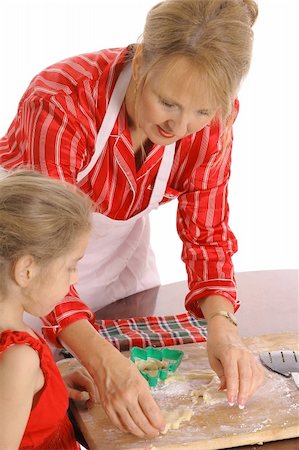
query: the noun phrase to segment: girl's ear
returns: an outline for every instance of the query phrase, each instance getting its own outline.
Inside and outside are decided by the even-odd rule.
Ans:
[[[14,265],[12,275],[14,280],[20,287],[24,288],[28,286],[34,277],[36,272],[37,267],[34,258],[30,255],[24,255],[18,259]]]
[[[143,61],[143,44],[136,44],[136,47],[134,56],[132,62],[132,74],[134,81],[138,84],[139,79],[141,75],[141,68]]]

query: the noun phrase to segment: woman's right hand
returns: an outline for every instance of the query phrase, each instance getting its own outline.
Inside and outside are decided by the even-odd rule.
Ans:
[[[94,379],[98,387],[100,397],[103,408],[114,425],[125,432],[129,432],[139,437],[143,437],[147,436],[152,437],[157,436],[165,427],[164,419],[158,406],[152,396],[147,382],[142,376],[137,368],[129,359],[125,357],[116,349],[112,345],[107,343],[108,347],[102,358],[103,362],[98,372],[93,374]]]
[[[71,351],[88,371],[96,384],[102,405],[111,422],[122,431],[131,433],[139,437],[153,437],[158,435],[165,427],[164,419],[158,406],[152,397],[148,383],[142,376],[136,366],[127,358],[122,355],[111,343],[99,336],[99,334],[87,320],[83,319],[71,324],[61,331],[59,338],[65,347]]]

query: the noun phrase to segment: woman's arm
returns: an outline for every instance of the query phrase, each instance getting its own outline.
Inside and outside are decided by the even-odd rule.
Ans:
[[[113,424],[123,431],[128,432],[140,437],[149,436],[155,436],[164,429],[165,424],[159,408],[152,396],[147,381],[143,378],[134,364],[107,341],[100,337],[98,333],[87,320],[80,320],[68,326],[60,333],[59,337],[64,346],[71,351],[88,371],[96,383],[102,406]]]
[[[33,349],[26,345],[13,345],[1,354],[0,375],[0,448],[7,450],[16,450],[19,448],[31,410],[34,395],[43,386],[43,376],[40,367],[40,361],[38,355]]]
[[[217,124],[211,125],[209,132],[209,140],[204,161],[194,171],[193,176],[189,178],[189,190],[179,198],[178,221],[178,230],[183,242],[183,258],[186,264],[190,291],[186,298],[186,308],[197,317],[204,317],[208,323],[208,336],[207,345],[209,360],[212,367],[220,377],[222,388],[227,388],[227,395],[229,403],[237,403],[242,407],[263,381],[263,370],[260,364],[242,342],[237,327],[226,318],[215,314],[220,311],[235,312],[239,306],[237,298],[233,267],[231,257],[237,249],[237,242],[229,227],[228,222],[229,211],[227,199],[232,145],[232,123],[236,116],[236,110],[234,110],[223,133]]]

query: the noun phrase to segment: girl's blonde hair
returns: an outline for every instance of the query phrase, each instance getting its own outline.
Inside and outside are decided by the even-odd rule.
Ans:
[[[219,107],[218,114],[223,121],[230,113],[233,102],[241,82],[248,71],[251,59],[253,35],[251,28],[255,21],[258,13],[257,3],[253,0],[164,0],[149,11],[139,49],[142,53],[142,74],[140,84],[144,84],[147,74],[157,65],[168,61],[175,56],[181,56],[188,57],[193,64],[199,69],[199,73],[206,77],[212,96],[212,101]]]
[[[85,232],[89,232],[91,225],[91,202],[87,196],[70,184],[44,176],[36,172],[27,170],[21,170],[1,177],[0,180],[0,266],[1,286],[0,291],[3,292],[5,285],[5,272],[7,276],[13,265],[20,257],[28,254],[34,257],[38,264],[45,264],[69,251],[80,236]]]

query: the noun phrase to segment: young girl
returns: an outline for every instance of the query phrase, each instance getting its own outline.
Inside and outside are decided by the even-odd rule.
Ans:
[[[44,340],[31,329],[22,319],[25,311],[35,316],[43,316],[49,313],[68,291],[71,284],[76,283],[78,278],[76,266],[78,261],[82,258],[89,237],[90,223],[90,201],[73,187],[67,188],[65,184],[30,171],[20,171],[0,179],[0,405],[0,448],[6,450],[27,449],[76,449],[80,448],[76,441],[73,429],[67,415],[68,401],[67,390],[48,347]],[[76,373],[67,380],[71,387],[82,386],[93,398],[94,388],[91,379],[84,373]],[[74,390],[72,397],[80,398],[80,394]]]

